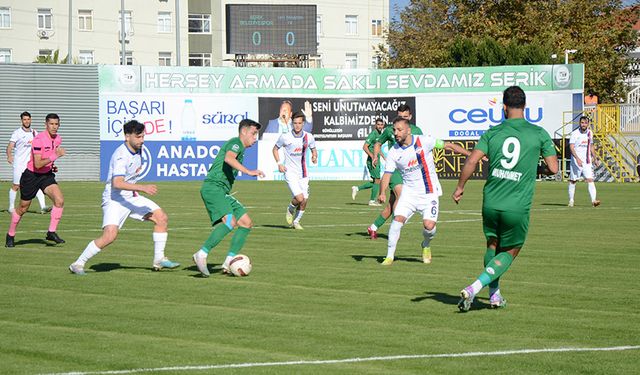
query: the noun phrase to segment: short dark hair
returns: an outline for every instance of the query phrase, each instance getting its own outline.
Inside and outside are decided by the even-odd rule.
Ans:
[[[302,118],[304,122],[305,120],[306,122],[306,116],[300,111],[296,111],[292,116],[292,120],[296,119],[297,118]]]
[[[144,132],[145,128],[145,125],[136,120],[130,120],[123,125],[123,128],[124,134],[134,134],[138,135]]]
[[[60,120],[59,116],[55,113],[48,113],[45,118],[45,122],[47,122],[51,119],[53,119]]]
[[[511,86],[504,90],[503,95],[503,103],[509,108],[524,109],[526,102],[526,96],[524,91],[518,86]]]
[[[376,123],[380,122],[384,123],[384,120],[382,118],[378,117],[379,118],[376,118],[374,123]]]
[[[584,115],[579,118],[579,122],[582,122],[583,119],[588,121],[589,122],[590,122],[590,118],[588,116]]]
[[[31,118],[32,117],[30,113],[26,111],[25,111],[21,113],[20,116],[21,120],[23,117],[27,117]]]
[[[240,121],[238,129],[240,132],[242,128],[247,127],[255,127],[259,130],[261,128],[261,124],[253,120],[249,119],[244,119]]]
[[[394,118],[392,123],[395,125],[396,123],[401,122],[405,122],[408,126],[410,121],[400,116],[398,116]]]
[[[410,111],[408,112],[412,113],[411,108],[409,105],[405,104],[401,104],[397,109],[397,112],[401,112]]]

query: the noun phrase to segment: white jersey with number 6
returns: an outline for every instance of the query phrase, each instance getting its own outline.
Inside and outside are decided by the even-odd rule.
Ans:
[[[414,194],[433,194],[442,195],[442,191],[436,171],[432,151],[436,144],[436,139],[428,135],[412,135],[412,141],[410,145],[403,147],[396,143],[388,153],[385,168],[385,173],[393,173],[396,169],[400,171],[403,181],[403,196],[407,190]]]

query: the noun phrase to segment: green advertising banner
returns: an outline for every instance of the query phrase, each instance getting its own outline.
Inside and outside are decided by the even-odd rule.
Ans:
[[[105,92],[178,93],[182,92],[195,93],[268,94],[324,94],[357,95],[450,93],[497,92],[515,84],[527,91],[546,91],[583,90],[584,64],[564,65],[509,66],[489,67],[414,69],[388,70],[351,70],[284,68],[234,68],[212,67],[164,67],[100,66],[100,91]]]

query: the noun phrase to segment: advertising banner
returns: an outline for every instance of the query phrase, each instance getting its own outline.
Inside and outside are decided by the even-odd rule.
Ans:
[[[146,180],[202,180],[223,142],[238,135],[238,123],[247,117],[262,124],[258,142],[245,154],[245,165],[263,170],[269,179],[282,179],[273,156],[273,146],[280,135],[291,130],[291,115],[299,110],[307,117],[303,128],[313,134],[316,140],[319,157],[317,165],[309,166],[310,179],[362,179],[365,174],[366,155],[361,148],[377,117],[388,123],[396,116],[399,104],[408,104],[412,109],[414,122],[425,133],[441,139],[459,142],[469,147],[490,127],[499,125],[503,119],[502,90],[513,85],[520,85],[527,94],[526,119],[533,124],[542,127],[553,137],[563,121],[562,112],[582,110],[584,65],[569,65],[514,66],[384,70],[346,70],[326,69],[99,66],[100,96],[101,174],[104,179],[112,150],[123,141],[122,126],[128,120],[135,119],[145,124],[146,154],[150,162]],[[434,156],[442,178],[457,178],[464,159],[435,152]],[[485,172],[480,169],[474,178],[482,178]]]

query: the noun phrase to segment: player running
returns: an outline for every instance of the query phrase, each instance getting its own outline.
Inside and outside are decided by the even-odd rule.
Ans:
[[[146,185],[138,184],[142,167],[142,150],[145,133],[145,125],[135,120],[123,124],[123,129],[125,140],[114,152],[110,160],[107,180],[102,198],[103,221],[102,228],[102,235],[89,243],[76,261],[69,266],[69,270],[74,274],[82,276],[86,274],[84,267],[88,261],[116,240],[119,231],[128,217],[143,221],[150,221],[154,223],[152,239],[154,243],[154,254],[152,266],[153,271],[177,268],[180,264],[169,260],[164,252],[168,237],[168,216],[155,202],[138,194],[142,192],[154,196],[157,192],[157,185]]]
[[[489,174],[483,190],[483,205],[482,210],[483,228],[487,243],[484,259],[485,269],[475,281],[460,292],[461,299],[457,306],[463,312],[469,310],[475,297],[485,286],[489,285],[490,305],[495,308],[506,306],[506,300],[502,297],[499,287],[499,279],[508,269],[524,244],[528,230],[531,207],[540,154],[544,159],[547,166],[546,174],[557,174],[558,166],[554,144],[545,129],[527,122],[524,118],[526,99],[524,91],[519,86],[513,86],[506,89],[503,94],[503,104],[506,120],[484,133],[464,165],[457,187],[451,198],[457,203],[462,199],[465,184],[475,171],[479,161],[487,154],[489,161]]]
[[[309,177],[306,162],[306,157],[307,149],[311,149],[312,163],[317,163],[317,152],[314,138],[312,134],[303,130],[305,119],[305,115],[300,112],[295,112],[292,118],[293,124],[293,128],[290,132],[281,134],[273,148],[272,152],[280,172],[284,173],[285,179],[293,197],[286,210],[285,219],[288,225],[297,230],[304,230],[300,222],[305,212],[309,196]],[[284,162],[280,162],[279,149],[284,148]]]
[[[366,163],[369,175],[372,180],[365,183],[359,186],[352,186],[352,200],[355,200],[358,192],[362,190],[371,189],[370,199],[368,204],[371,206],[378,206],[382,205],[376,201],[379,194],[380,182],[380,160],[377,160],[376,165],[373,165],[374,151],[374,147],[378,137],[381,135],[384,128],[384,121],[380,118],[375,119],[375,126],[372,132],[367,137],[363,145],[363,150],[367,155],[367,159]],[[383,156],[380,152],[379,157]]]

